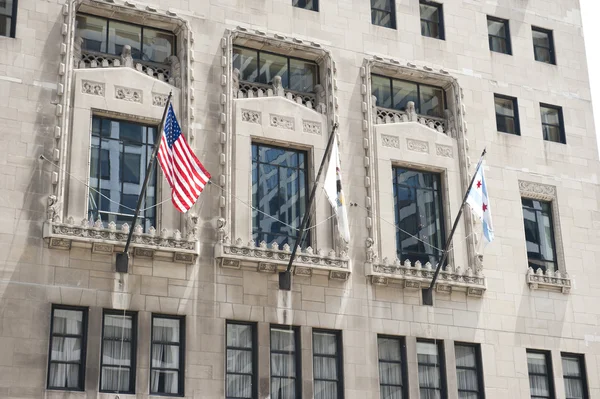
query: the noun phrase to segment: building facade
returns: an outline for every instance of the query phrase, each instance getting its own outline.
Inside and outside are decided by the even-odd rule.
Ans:
[[[598,157],[579,6],[576,0],[483,1],[475,0],[219,0],[0,0],[0,398],[144,398],[166,396],[193,398],[411,398],[600,398],[599,273],[593,264],[600,255]],[[192,209],[183,215],[171,204],[171,191],[160,169],[152,172],[137,224],[132,227],[132,218],[169,94],[183,134],[212,177]],[[319,186],[314,204],[307,201],[331,132],[338,137],[351,240],[342,240],[332,209]],[[444,246],[483,148],[495,239],[486,246],[480,221],[466,208],[449,249]],[[278,273],[286,268],[301,220],[310,211],[309,229],[294,262],[292,291],[279,290]],[[450,254],[435,287],[435,306],[423,306],[422,296],[445,249]],[[115,261],[133,229],[128,273],[116,272]]]

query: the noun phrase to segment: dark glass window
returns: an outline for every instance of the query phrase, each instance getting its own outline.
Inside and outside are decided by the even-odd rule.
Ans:
[[[300,399],[302,382],[301,375],[301,369],[300,332],[298,328],[294,327],[285,326],[283,327],[271,327],[270,335],[271,355],[271,399]]]
[[[176,41],[173,33],[128,23],[85,14],[77,14],[77,27],[78,33],[83,39],[82,50],[117,55],[121,55],[124,45],[131,46],[132,58],[139,60],[164,64],[168,62],[168,58],[176,53]]]
[[[512,55],[509,27],[509,23],[508,20],[487,16],[489,47],[491,51]]]
[[[135,391],[137,332],[137,319],[135,313],[112,310],[106,310],[103,315],[102,338],[101,368],[100,375],[100,392],[134,393]]]
[[[150,394],[163,394],[175,396],[183,396],[184,392],[184,371],[185,321],[184,317],[176,316],[157,315],[152,314],[151,349],[150,386]]]
[[[0,36],[12,37],[13,39],[15,36],[18,4],[18,0],[2,0],[0,3]]]
[[[481,362],[480,346],[475,344],[456,343],[455,348],[456,366],[458,390],[458,395],[459,399],[484,399],[484,389]]]
[[[396,233],[397,249],[398,258],[403,262],[407,259],[414,264],[418,259],[424,266],[427,261],[436,266],[441,253],[432,247],[442,249],[445,235],[444,230],[444,223],[442,207],[442,190],[439,174],[412,170],[396,167],[393,171],[393,179],[395,214],[396,225],[399,227]]]
[[[421,0],[420,3],[420,14],[421,32],[422,36],[430,37],[444,40],[443,10],[442,4]]]
[[[554,399],[554,387],[552,375],[552,370],[551,366],[550,353],[546,351],[541,351],[527,350],[528,373],[529,375],[530,393],[532,399]]]
[[[389,28],[396,29],[395,4],[395,0],[371,0],[371,16],[372,24],[380,26]]]
[[[497,130],[501,132],[520,135],[520,131],[517,98],[495,94],[494,96]]]
[[[227,322],[226,341],[226,388],[225,397],[228,399],[234,399],[245,398],[252,399],[258,397],[257,382],[257,368],[256,343],[255,332],[256,328],[255,324],[250,323],[232,322]]]
[[[565,388],[565,399],[588,399],[588,391],[584,356],[579,354],[568,354],[562,353],[562,365]]]
[[[446,399],[446,386],[443,353],[443,345],[441,341],[425,340],[418,339],[417,342],[417,353],[420,399]]]
[[[253,143],[252,148],[252,203],[255,208],[252,212],[253,226],[253,239],[258,243],[264,241],[269,244],[277,242],[280,248],[286,243],[292,245],[308,205],[307,180],[307,154],[301,151]],[[302,247],[306,247],[310,241],[310,237],[307,231]]]
[[[339,331],[317,330],[313,330],[313,365],[314,387],[314,399],[343,399],[344,396],[343,387],[342,353],[341,336]]]
[[[288,57],[280,55],[237,46],[233,47],[233,68],[237,68],[240,72],[240,80],[253,83],[272,84],[274,77],[280,75],[283,87],[297,92],[312,93],[315,87],[318,83],[318,67],[316,63],[311,61]]]
[[[376,105],[379,107],[401,110],[406,110],[409,101],[414,102],[417,114],[442,118],[444,117],[445,103],[445,94],[443,89],[439,87],[401,80],[378,75],[371,75],[372,94],[378,99]]]
[[[318,11],[318,0],[292,0],[292,5],[295,7],[302,8],[307,10]]]
[[[561,107],[544,104],[540,104],[540,108],[544,140],[556,142],[565,144],[566,142],[562,109]]]
[[[379,379],[380,381],[380,399],[399,399],[408,398],[407,382],[406,356],[405,355],[406,351],[404,337],[378,336]]]
[[[89,218],[95,220],[100,216],[104,223],[113,221],[119,226],[125,223],[131,224],[146,171],[146,167],[152,152],[157,129],[152,126],[148,126],[96,116],[94,116],[92,122],[92,135],[89,202]],[[154,206],[156,202],[156,175],[154,167],[148,185],[145,201],[142,205],[142,209]],[[146,232],[150,226],[155,226],[155,208],[141,211],[138,220]]]
[[[524,225],[529,266],[535,270],[540,268],[545,272],[546,270],[557,271],[556,263],[555,246],[552,215],[552,204],[549,202],[525,198],[522,198],[522,205]]]
[[[534,51],[534,57],[536,61],[538,61],[550,64],[556,64],[553,37],[552,31],[536,27],[532,27],[532,35]]]
[[[51,319],[50,349],[47,385],[48,389],[70,390],[83,391],[85,378],[87,326],[88,309],[82,308],[53,305]]]

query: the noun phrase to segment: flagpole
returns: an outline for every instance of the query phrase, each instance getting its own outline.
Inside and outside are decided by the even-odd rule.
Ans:
[[[309,199],[307,208],[301,223],[301,226],[295,239],[290,258],[286,271],[280,272],[279,275],[279,289],[290,291],[291,289],[291,270],[293,262],[295,258],[298,246],[303,240],[306,228],[310,219],[310,212],[313,204],[318,183],[324,167],[325,161],[330,153],[338,125],[339,124],[335,123],[331,133],[322,159]]]
[[[116,271],[122,273],[128,273],[128,267],[129,256],[128,252],[129,248],[140,210],[146,194],[147,187],[153,166],[162,140],[162,137],[166,116],[171,103],[172,93],[171,91],[168,96],[159,127],[158,134],[154,141],[154,148],[149,162],[146,169],[145,177],[137,203],[133,219],[124,249],[122,253],[117,253],[116,260]]]
[[[436,268],[434,275],[429,287],[422,290],[423,305],[433,306],[433,288],[438,277],[439,273],[448,257],[450,244],[451,244],[453,237],[464,208],[466,202],[480,166],[481,166],[483,160],[486,153],[485,147],[482,152],[476,168],[465,194],[457,215],[455,219],[450,233],[445,244],[442,257]]]

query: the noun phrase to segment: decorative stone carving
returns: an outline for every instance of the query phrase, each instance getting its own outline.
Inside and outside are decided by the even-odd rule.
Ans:
[[[387,135],[383,135],[382,133],[381,138],[381,145],[385,147],[396,148],[400,148],[399,137],[395,136]]]
[[[453,158],[453,148],[450,146],[436,144],[436,155],[443,157]]]
[[[530,267],[527,274],[527,282],[529,285],[530,289],[538,289],[542,288],[559,291],[565,294],[570,293],[571,287],[571,280],[568,274],[560,271],[553,272],[548,270],[544,273],[540,267],[535,271]]]
[[[312,134],[321,135],[321,123],[312,121],[303,120],[303,132],[306,133]]]
[[[177,56],[171,54],[167,60],[170,67],[170,76],[169,83],[177,87],[181,87],[181,65],[179,60]]]
[[[429,146],[428,142],[419,140],[411,139],[407,139],[407,148],[412,151],[424,153],[429,153]]]
[[[259,262],[258,265],[258,269],[256,269],[260,272],[272,273],[276,273],[277,271],[277,266],[274,264],[262,262]]]
[[[115,98],[118,99],[131,102],[142,103],[143,94],[141,90],[134,89],[120,86],[115,86]]]
[[[242,109],[242,121],[252,123],[261,124],[261,112],[252,110]]]
[[[81,60],[82,60],[82,50],[83,38],[77,34],[76,34],[74,38],[73,57],[73,64],[74,68],[79,68]]]
[[[226,236],[226,232],[225,228],[226,224],[226,219],[222,218],[218,218],[217,221],[217,233],[219,242],[224,242]]]
[[[274,127],[291,130],[295,130],[294,123],[294,118],[283,116],[271,114],[270,117],[270,124],[273,128]]]
[[[103,83],[85,80],[82,80],[82,93],[87,94],[100,96],[104,96],[105,94],[105,84]]]
[[[326,103],[327,103],[325,90],[324,89],[322,85],[318,84],[316,86],[315,84],[316,102],[315,100],[316,108],[317,112],[324,113],[322,114],[326,113]]]
[[[556,187],[554,186],[538,183],[519,180],[519,188],[521,195],[525,196],[529,198],[544,200],[556,200]]]
[[[188,241],[197,241],[199,228],[198,226],[199,220],[199,216],[191,211],[186,214],[186,225],[187,237]]]
[[[49,221],[53,221],[57,215],[58,214],[59,206],[57,198],[55,195],[50,195],[47,199],[47,220]]]
[[[418,115],[416,111],[415,105],[413,101],[409,101],[407,104],[406,111],[408,118],[409,121],[417,121],[418,117]]]
[[[134,63],[133,58],[131,52],[131,46],[129,45],[124,45],[122,50],[120,64],[121,66],[130,68],[134,68]]]
[[[237,99],[238,95],[240,84],[240,72],[238,68],[234,68],[232,72],[232,89],[233,97]]]
[[[273,88],[273,92],[275,96],[285,96],[285,91],[283,87],[281,77],[276,75],[273,79],[272,88]]]
[[[152,95],[152,102],[153,106],[164,107],[166,106],[168,99],[168,95],[153,92]]]

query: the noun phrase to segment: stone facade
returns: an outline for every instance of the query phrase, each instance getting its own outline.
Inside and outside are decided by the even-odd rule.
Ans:
[[[395,0],[396,30],[371,25],[370,0],[321,1],[318,13],[292,7],[292,0],[199,1],[19,0],[15,38],[0,37],[0,240],[0,398],[115,398],[114,394],[98,393],[103,308],[137,312],[136,395],[119,394],[120,399],[149,396],[151,314],[185,315],[185,398],[225,398],[226,321],[256,322],[257,398],[270,397],[269,325],[296,325],[301,333],[302,398],[313,398],[312,329],[340,330],[343,346],[344,398],[379,398],[377,335],[405,336],[409,398],[419,398],[416,347],[417,338],[443,340],[447,398],[458,399],[454,342],[480,343],[485,398],[530,398],[526,349],[551,351],[555,398],[565,398],[561,352],[584,354],[590,398],[600,397],[599,276],[594,259],[600,259],[598,158],[578,1],[571,0],[481,1],[444,0],[445,41],[420,36],[419,0]],[[91,116],[98,113],[157,125],[170,91],[182,130],[213,178],[190,213],[182,217],[169,203],[170,189],[163,181],[158,188],[157,225],[147,231],[87,219]],[[309,174],[313,179],[333,125],[337,122],[345,185],[352,239],[348,245],[338,239],[337,224],[325,221],[332,213],[324,197],[314,207],[311,248],[302,248],[296,261],[291,292],[279,291],[276,271],[284,269],[291,249],[252,241],[250,144],[255,141],[304,149],[309,155]],[[422,305],[420,289],[431,281],[432,265],[396,261],[391,167],[395,165],[438,172],[443,176],[444,222],[449,229],[482,148],[488,150],[486,169],[496,240],[481,250],[481,225],[467,212],[457,230],[448,268],[441,273],[433,308]],[[74,22],[78,12],[99,15],[168,30],[176,35],[177,53],[162,67],[136,61],[125,48],[121,56],[84,55]],[[47,389],[51,305],[77,306],[89,309],[84,391],[76,392]],[[284,89],[280,80],[269,86],[244,83],[231,62],[235,44],[310,60],[318,65],[319,85],[308,95]],[[437,85],[446,91],[446,118],[425,117],[410,109],[398,113],[377,108],[371,93],[371,73]],[[558,271],[544,274],[529,271],[520,197],[552,201]],[[521,136],[497,133],[493,93],[518,97]],[[539,102],[562,106],[567,145],[542,140]],[[513,56],[488,51],[486,15],[510,19]],[[553,30],[557,66],[534,61],[531,25]],[[135,230],[129,274],[115,273],[115,253],[122,250],[127,229]]]

